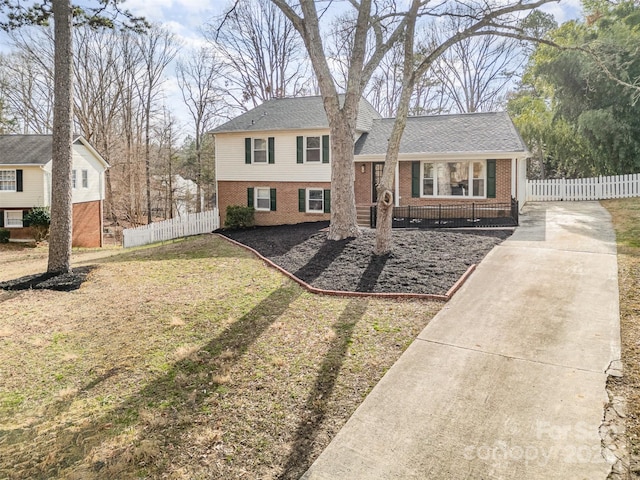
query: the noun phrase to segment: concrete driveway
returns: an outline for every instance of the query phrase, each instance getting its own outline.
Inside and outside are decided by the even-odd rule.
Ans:
[[[615,237],[607,211],[596,202],[529,204],[513,237],[491,251],[460,291],[431,322],[383,378],[303,478],[308,479],[597,479],[606,480],[613,462],[604,458],[599,431],[608,397],[605,389],[609,365],[620,358],[618,289]]]

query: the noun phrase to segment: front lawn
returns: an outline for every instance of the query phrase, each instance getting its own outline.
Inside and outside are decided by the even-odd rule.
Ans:
[[[202,478],[298,478],[328,443],[375,384],[443,304],[439,303],[324,297],[308,293],[243,250],[209,234],[187,240],[132,251],[84,252],[77,256],[81,263],[97,265],[81,288],[73,292],[31,291],[0,293],[0,478],[128,479],[133,478],[197,479]],[[47,256],[39,249],[0,251],[0,281],[44,271]]]
[[[613,392],[626,398],[627,406],[626,427],[631,456],[631,468],[635,479],[640,471],[640,198],[602,201],[602,203],[610,212],[616,232],[618,253],[618,275],[620,295],[620,311],[623,373],[623,377],[612,382]]]

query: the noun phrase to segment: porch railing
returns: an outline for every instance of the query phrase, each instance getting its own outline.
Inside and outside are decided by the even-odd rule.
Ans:
[[[492,227],[517,226],[519,221],[517,200],[512,199],[510,203],[480,203],[421,206],[408,206],[394,207],[392,228],[448,228],[471,227]],[[371,207],[371,227],[375,229],[377,218],[377,204]]]

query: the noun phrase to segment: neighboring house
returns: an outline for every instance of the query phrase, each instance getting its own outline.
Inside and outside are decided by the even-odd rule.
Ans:
[[[0,227],[11,230],[11,240],[32,239],[30,228],[23,223],[23,216],[34,207],[50,207],[51,196],[52,135],[0,135]],[[72,155],[73,247],[102,247],[103,215],[103,207],[105,184],[104,177],[108,164],[83,136],[77,136],[73,138]]]
[[[303,97],[271,100],[213,130],[216,141],[216,170],[218,185],[218,202],[222,223],[228,205],[250,205],[256,208],[256,224],[261,225],[285,224],[329,219],[331,166],[329,129],[321,97]],[[412,117],[408,119],[401,144],[398,166],[395,173],[394,198],[395,206],[452,204],[467,202],[483,203],[510,202],[513,197],[523,203],[525,192],[527,148],[506,112]],[[357,124],[354,157],[356,203],[359,211],[368,214],[370,206],[376,202],[376,186],[382,173],[387,144],[394,120],[381,118],[369,103],[363,99]]]

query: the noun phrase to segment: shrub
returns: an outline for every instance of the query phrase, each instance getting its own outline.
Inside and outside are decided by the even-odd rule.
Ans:
[[[255,210],[253,207],[240,206],[236,205],[231,205],[227,207],[226,214],[225,227],[231,229],[239,229],[251,227],[255,224],[255,220],[254,216]]]
[[[24,217],[24,221],[23,225],[31,227],[35,241],[39,242],[45,239],[48,235],[50,223],[50,212],[48,208],[44,207],[36,207],[29,211]]]
[[[10,230],[4,228],[0,228],[0,243],[7,243],[9,242],[10,234],[11,233]]]

